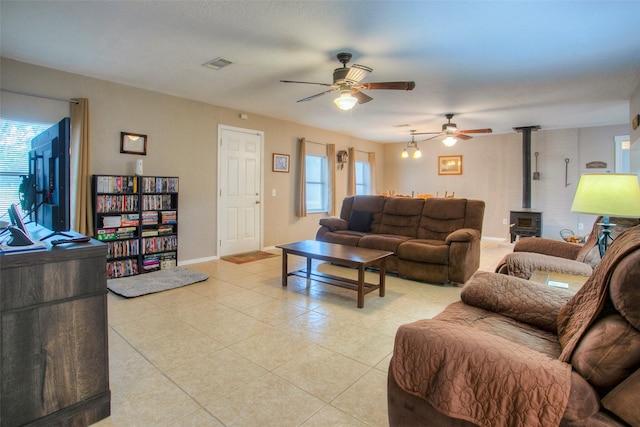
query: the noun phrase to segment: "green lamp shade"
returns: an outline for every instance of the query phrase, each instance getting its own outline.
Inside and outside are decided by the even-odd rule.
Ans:
[[[572,206],[571,211],[580,213],[621,217],[640,217],[640,186],[638,182],[638,176],[634,174],[585,174],[581,176],[577,187]]]

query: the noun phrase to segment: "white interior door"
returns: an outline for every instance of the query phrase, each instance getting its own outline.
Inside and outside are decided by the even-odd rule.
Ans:
[[[218,255],[223,256],[260,250],[262,243],[262,160],[263,133],[256,131],[220,125],[219,130],[219,151],[218,160],[219,170],[218,181],[219,185],[218,194],[218,225],[219,247]]]

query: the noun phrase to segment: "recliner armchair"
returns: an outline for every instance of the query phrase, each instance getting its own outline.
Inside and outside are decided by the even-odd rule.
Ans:
[[[602,221],[602,217],[598,217],[594,222],[590,233],[585,240],[584,244],[580,245],[552,239],[535,237],[528,237],[520,239],[515,245],[512,253],[506,255],[497,265],[495,271],[499,273],[511,275],[525,279],[529,279],[535,270],[541,270],[589,277],[601,259],[597,244],[600,228],[597,224]],[[615,218],[611,217],[610,221],[615,224],[611,234],[614,238],[626,229],[640,224],[640,218]]]
[[[637,400],[640,393],[640,227],[632,227],[618,236],[578,294],[511,276],[481,271],[476,272],[462,290],[461,300],[450,305],[436,317],[400,326],[397,332],[388,375],[388,400],[389,422],[391,426],[543,426],[640,426],[640,407]]]

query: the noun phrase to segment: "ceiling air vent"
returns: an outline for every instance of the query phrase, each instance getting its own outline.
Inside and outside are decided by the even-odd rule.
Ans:
[[[219,57],[214,59],[203,64],[201,64],[205,67],[215,70],[219,70],[229,65],[233,64],[233,62],[227,59],[226,59]]]

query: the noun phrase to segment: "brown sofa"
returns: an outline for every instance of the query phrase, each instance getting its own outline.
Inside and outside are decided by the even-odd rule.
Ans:
[[[585,284],[576,294],[511,276],[479,271],[468,281],[461,293],[461,301],[452,304],[434,318],[403,325],[398,329],[388,375],[388,410],[390,426],[558,426],[640,426],[640,285],[640,226],[629,229],[618,236]]]
[[[480,253],[480,243],[485,205],[483,201],[459,198],[430,198],[426,199],[367,195],[346,197],[343,201],[340,217],[322,218],[315,239],[326,242],[390,251],[395,253],[386,259],[386,270],[415,280],[433,283],[465,283],[479,267]]]
[[[498,264],[495,271],[499,273],[506,274],[522,278],[529,279],[535,269],[584,276],[588,276],[592,273],[593,269],[601,260],[598,244],[598,238],[602,228],[597,224],[602,221],[602,216],[596,218],[591,231],[582,245],[546,238],[528,237],[520,239],[515,245],[512,253],[506,255]],[[611,217],[610,222],[616,224],[611,230],[611,236],[615,239],[620,233],[629,228],[640,225],[640,218],[617,218]]]

